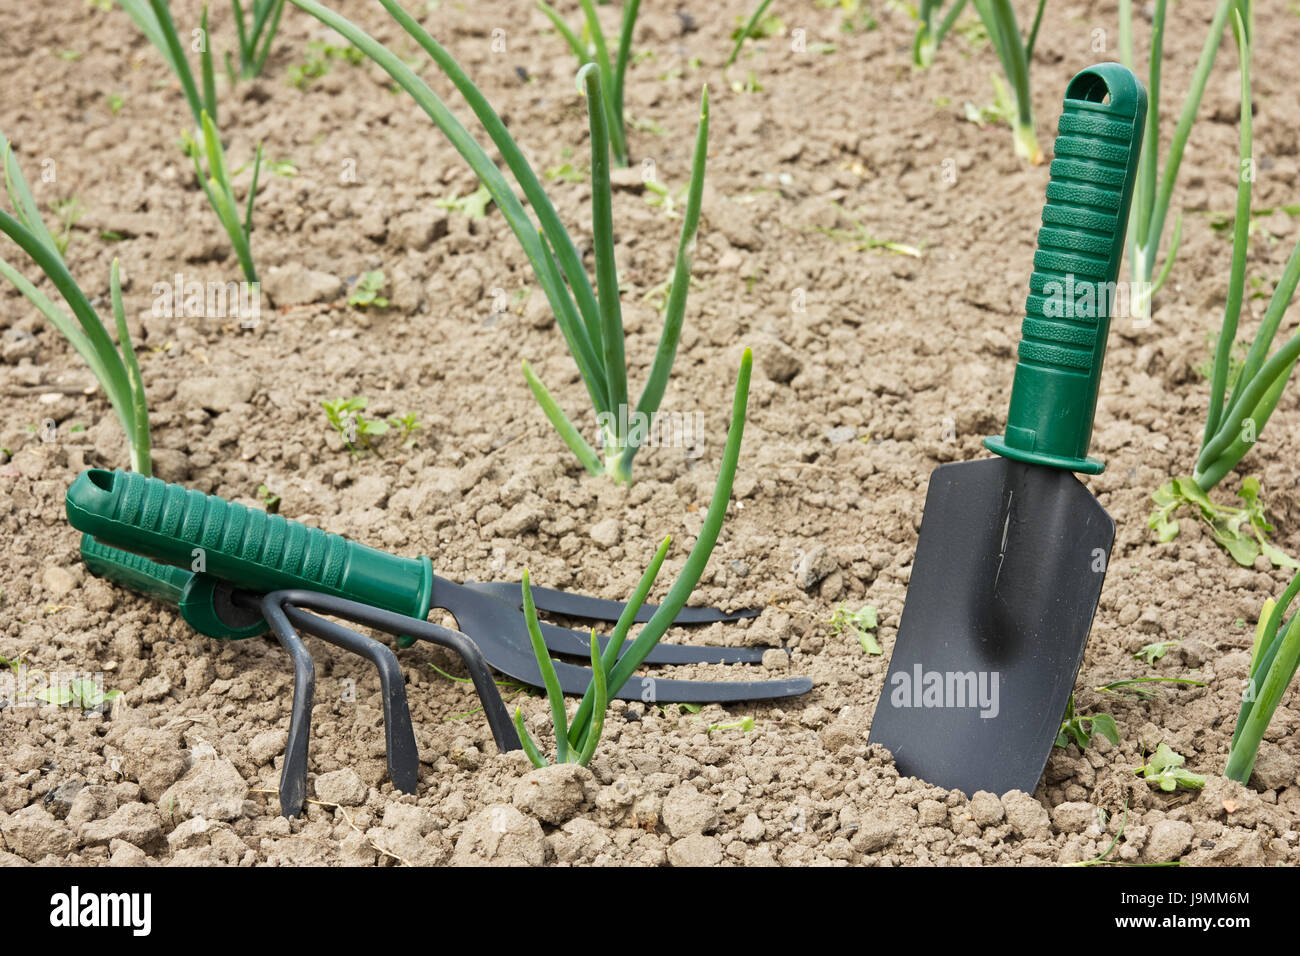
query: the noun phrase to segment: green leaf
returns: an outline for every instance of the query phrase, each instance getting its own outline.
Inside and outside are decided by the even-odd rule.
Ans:
[[[1119,746],[1119,735],[1117,726],[1113,717],[1107,714],[1099,714],[1092,718],[1092,730],[1102,735],[1113,745]]]

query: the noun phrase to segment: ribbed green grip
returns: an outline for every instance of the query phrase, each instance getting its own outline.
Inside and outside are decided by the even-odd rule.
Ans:
[[[1135,75],[1119,64],[1102,63],[1079,72],[1069,83],[1059,125],[1024,319],[1005,438],[986,438],[985,447],[1006,458],[1093,474],[1102,472],[1105,464],[1087,456],[1112,310],[1123,288],[1117,285],[1146,115],[1146,91]]]
[[[286,588],[304,588],[334,595],[421,619],[428,613],[434,571],[428,558],[401,558],[276,515],[134,473],[91,469],[80,474],[66,493],[66,509],[70,524],[101,542],[252,591],[261,593]]]
[[[225,600],[217,581],[206,575],[197,575],[183,569],[157,563],[144,556],[120,550],[95,540],[90,534],[83,534],[80,547],[83,562],[91,573],[178,608],[183,619],[198,632],[206,636],[226,640],[253,637],[267,632],[266,622],[257,614],[233,607]]]

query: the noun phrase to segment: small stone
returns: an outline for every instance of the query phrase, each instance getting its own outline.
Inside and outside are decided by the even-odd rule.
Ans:
[[[539,821],[525,815],[513,806],[497,804],[485,808],[466,822],[452,856],[451,863],[458,866],[541,866],[545,859],[545,841]]]
[[[189,478],[191,470],[188,457],[184,451],[178,449],[158,448],[152,448],[151,453],[154,476],[169,482],[182,482]]]
[[[137,802],[122,805],[107,819],[89,822],[82,827],[80,833],[81,840],[87,845],[109,845],[115,840],[122,840],[141,847],[151,844],[162,836],[161,821],[157,812],[152,806]]]
[[[514,790],[512,801],[515,807],[549,824],[561,825],[579,813],[590,797],[590,791],[594,789],[593,776],[587,768],[574,764],[557,764],[532,770],[521,779]]]
[[[977,791],[970,800],[970,807],[971,815],[974,822],[983,829],[1000,824],[1005,819],[1005,812],[1001,802],[997,796],[987,791]]]
[[[745,818],[738,831],[739,838],[746,843],[755,843],[763,839],[766,831],[761,819],[756,814],[751,812]]]
[[[248,793],[248,786],[232,763],[224,757],[200,761],[163,795],[158,802],[183,818],[200,815],[212,820],[231,821],[241,816]]]
[[[143,727],[132,727],[125,736],[122,748],[124,752],[122,768],[125,775],[139,783],[141,790],[149,800],[157,802],[164,792],[178,780],[185,771],[185,755],[176,736],[170,732]]]
[[[342,297],[345,287],[343,280],[327,273],[311,270],[298,263],[280,267],[273,267],[264,274],[262,281],[262,289],[275,306],[294,305],[333,301]]]
[[[233,406],[246,403],[252,398],[258,383],[253,375],[231,371],[220,376],[182,379],[177,385],[176,402],[183,407],[201,408],[217,413],[229,411]]]
[[[610,548],[618,544],[621,538],[621,524],[614,518],[608,518],[592,526],[589,533],[591,540],[603,548]]]
[[[921,826],[939,826],[947,821],[947,810],[945,805],[937,800],[928,799],[921,801],[918,807],[918,821]]]
[[[28,806],[8,816],[0,826],[0,832],[9,850],[29,861],[35,862],[49,855],[60,857],[69,853],[76,844],[75,836],[70,829],[37,803]]]
[[[795,568],[796,585],[807,592],[839,567],[834,557],[825,545],[814,545],[802,554]]]
[[[847,746],[851,746],[866,743],[868,736],[865,720],[866,713],[864,708],[854,707],[844,707],[834,721],[822,729],[819,734],[822,745],[829,752],[837,752]]]
[[[1263,742],[1258,753],[1252,770],[1251,783],[1260,790],[1278,790],[1296,784],[1298,772],[1297,759],[1276,745],[1269,742]]]
[[[1195,832],[1193,825],[1187,822],[1165,819],[1152,826],[1143,853],[1144,859],[1149,862],[1169,862],[1177,860],[1189,849]]]
[[[248,756],[259,765],[266,765],[272,763],[276,757],[284,753],[287,742],[287,733],[279,730],[267,730],[256,735],[248,745]]]
[[[124,840],[114,840],[109,844],[110,852],[109,865],[115,867],[126,867],[135,868],[148,865],[148,857],[140,848]]]
[[[36,770],[43,766],[45,762],[45,755],[43,750],[30,744],[23,744],[13,749],[11,753],[7,755],[7,768],[16,771],[21,774]]]
[[[1014,833],[1024,838],[1043,839],[1051,836],[1051,821],[1047,810],[1029,794],[1013,790],[1003,795],[1001,802],[1008,822],[1011,826]]]
[[[670,790],[663,804],[663,821],[671,835],[679,840],[692,835],[710,832],[716,828],[719,818],[716,801],[711,797],[700,793],[692,783],[682,783]]]
[[[778,340],[771,340],[762,344],[759,353],[759,365],[770,381],[780,384],[788,383],[802,370],[802,364],[797,354],[788,346]]]
[[[899,834],[898,827],[889,821],[874,819],[868,819],[863,822],[850,841],[851,847],[861,853],[874,853],[882,851],[894,843]]]
[[[356,771],[350,768],[322,774],[315,779],[315,790],[317,798],[326,803],[347,807],[357,806],[365,802],[369,792],[369,788]]]
[[[668,849],[668,860],[673,867],[709,867],[718,865],[722,859],[722,848],[720,842],[714,837],[701,834],[694,834],[675,841]]]
[[[761,661],[762,665],[765,669],[772,670],[787,669],[790,665],[790,658],[788,653],[784,650],[780,648],[771,648],[763,653]]]
[[[90,577],[83,584],[81,588],[81,599],[84,606],[91,611],[111,611],[116,605],[116,590],[100,578]]]
[[[521,502],[508,510],[497,522],[497,527],[500,533],[509,537],[515,537],[528,532],[534,531],[539,527],[544,516],[540,509],[526,502]]]
[[[42,584],[50,598],[61,599],[71,592],[76,585],[76,580],[72,573],[61,567],[54,566],[46,569],[42,576]]]
[[[173,853],[186,849],[209,845],[211,838],[211,830],[215,827],[220,825],[201,817],[194,817],[181,823],[167,835],[167,842],[169,850]]]
[[[1097,808],[1086,802],[1066,802],[1054,807],[1050,814],[1053,826],[1060,833],[1081,833],[1091,825],[1098,822]]]
[[[837,426],[827,430],[826,436],[831,444],[842,444],[852,440],[857,436],[857,428],[854,426]]]
[[[87,786],[79,790],[71,803],[66,820],[69,826],[78,828],[89,822],[112,814],[118,808],[118,801],[110,788],[102,786]]]

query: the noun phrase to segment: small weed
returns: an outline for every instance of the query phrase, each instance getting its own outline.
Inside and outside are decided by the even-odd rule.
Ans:
[[[1235,508],[1215,504],[1192,477],[1177,478],[1161,487],[1151,496],[1157,507],[1148,518],[1148,526],[1156,531],[1159,542],[1170,542],[1179,534],[1179,521],[1172,515],[1185,505],[1192,505],[1209,528],[1215,541],[1223,547],[1239,565],[1250,568],[1261,553],[1276,567],[1300,568],[1300,564],[1269,542],[1268,537],[1275,529],[1266,519],[1258,479],[1247,475],[1237,493],[1244,503],[1243,507]]]
[[[291,65],[288,69],[288,80],[291,85],[299,89],[304,89],[315,80],[328,73],[332,62],[342,62],[355,66],[364,62],[364,54],[359,50],[349,45],[344,47],[336,46],[325,41],[309,41],[306,45],[306,56],[303,63]]]
[[[434,201],[435,207],[452,211],[459,212],[474,221],[483,219],[492,200],[486,186],[480,186],[480,188],[465,196],[454,196]]]
[[[1169,649],[1179,645],[1180,640],[1167,640],[1145,645],[1132,656],[1137,659],[1144,659],[1148,665],[1154,666],[1155,661],[1163,658]]]
[[[878,609],[871,605],[867,605],[856,611],[850,610],[846,604],[840,604],[833,613],[830,622],[832,635],[839,635],[847,630],[855,637],[865,652],[870,655],[883,655],[883,650],[872,633],[878,626]]]
[[[85,209],[76,195],[54,202],[53,209],[59,221],[59,233],[54,238],[55,245],[61,256],[65,254],[70,241],[72,229],[84,214]]]
[[[281,497],[277,494],[272,493],[266,484],[260,484],[257,491],[257,495],[262,502],[265,511],[269,514],[274,514],[278,513],[281,502]]]
[[[107,104],[112,114],[117,115],[123,108],[125,104],[124,98],[119,94],[109,94],[106,98]]]
[[[1119,735],[1117,726],[1113,717],[1107,714],[1086,715],[1076,714],[1073,695],[1072,694],[1054,746],[1066,748],[1072,738],[1081,751],[1086,749],[1091,742],[1093,735],[1099,733],[1114,745],[1119,745]]]
[[[917,258],[922,257],[922,251],[918,247],[890,240],[874,237],[860,220],[850,219],[853,225],[852,229],[845,229],[818,227],[818,231],[837,241],[852,243],[855,250],[860,252],[880,249]]]
[[[383,270],[373,270],[365,273],[361,276],[347,300],[347,304],[352,307],[361,308],[373,307],[382,309],[388,307],[389,303],[388,299],[378,295],[383,289],[386,278]]]
[[[1177,789],[1198,790],[1203,788],[1206,782],[1206,777],[1191,772],[1182,768],[1186,758],[1172,750],[1167,744],[1161,743],[1150,757],[1147,764],[1135,769],[1135,773],[1140,775],[1151,784],[1166,792],[1173,792]]]
[[[753,717],[746,717],[741,720],[729,723],[719,723],[710,725],[706,730],[706,733],[711,734],[711,732],[732,729],[739,729],[746,733],[753,732],[755,725]]]

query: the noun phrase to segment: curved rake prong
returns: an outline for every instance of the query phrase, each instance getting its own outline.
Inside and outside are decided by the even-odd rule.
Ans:
[[[282,814],[287,817],[295,817],[300,814],[305,800],[311,714],[314,691],[314,663],[309,653],[276,599],[276,592],[259,599],[240,595],[236,599],[241,603],[254,602],[263,615],[276,638],[292,659],[294,667],[294,686],[292,708],[280,785],[280,802]]]
[[[450,649],[461,658],[467,669],[481,702],[498,750],[504,752],[521,749],[518,736],[484,656],[478,645],[464,634],[432,623],[330,595],[308,590],[290,590],[282,592],[293,605],[336,616],[398,636],[424,640]]]
[[[397,790],[406,793],[415,793],[418,787],[419,769],[418,751],[405,691],[404,679],[396,655],[385,645],[342,626],[299,609],[285,592],[272,592],[281,596],[279,602],[290,620],[302,631],[370,660],[376,666],[381,684],[387,763],[389,778]]]
[[[560,615],[596,621],[616,622],[626,607],[625,602],[597,598],[534,585],[531,588],[536,609]],[[688,606],[681,609],[672,622],[676,625],[729,622],[755,617],[761,613],[762,608],[747,608],[732,612],[725,612],[717,608]],[[466,581],[462,586],[512,602],[521,611],[521,583],[483,582]],[[648,622],[658,608],[656,604],[643,604],[635,618],[636,623]]]

